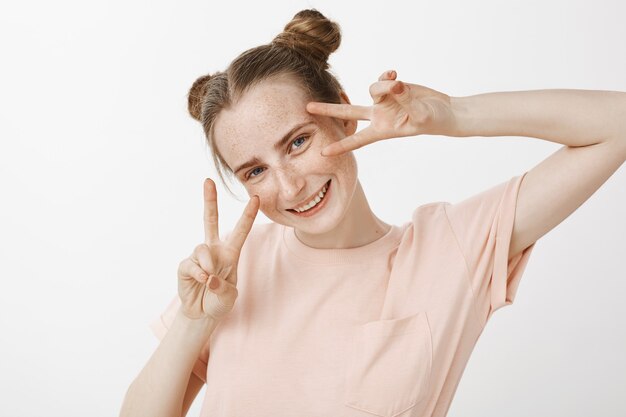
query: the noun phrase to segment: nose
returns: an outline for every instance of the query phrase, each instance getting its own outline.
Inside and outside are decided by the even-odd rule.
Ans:
[[[295,204],[299,201],[296,200],[300,195],[305,184],[304,178],[296,171],[288,169],[278,169],[274,171],[280,191],[279,191],[287,204],[291,203]]]

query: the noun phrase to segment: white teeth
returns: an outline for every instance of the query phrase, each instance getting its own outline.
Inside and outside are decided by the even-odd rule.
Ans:
[[[311,208],[321,201],[325,194],[327,189],[327,188],[326,184],[323,188],[314,199],[307,204],[301,207],[294,209],[295,211],[300,212],[305,211]]]

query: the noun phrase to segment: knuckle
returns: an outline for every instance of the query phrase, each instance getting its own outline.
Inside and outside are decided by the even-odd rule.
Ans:
[[[209,274],[206,274],[202,269],[198,267],[194,272],[194,276],[196,280],[200,282],[204,282],[207,279],[208,279]],[[205,279],[204,276],[208,277]]]
[[[380,95],[379,92],[381,86],[379,83],[375,83],[370,86],[369,91],[370,96],[374,97],[378,95]]]
[[[177,274],[183,276],[187,276],[190,267],[191,266],[189,265],[194,263],[188,258],[185,259],[179,263],[177,271]]]
[[[193,253],[197,255],[208,252],[209,248],[208,247],[205,243],[201,243],[195,247]]]
[[[187,265],[187,272],[190,274],[194,274],[194,275],[199,271],[201,271],[201,267],[197,264],[194,262],[189,262]]]
[[[213,261],[210,255],[206,254],[208,255],[203,255],[199,257],[199,259],[198,266],[204,270],[208,272],[213,271],[216,264]]]

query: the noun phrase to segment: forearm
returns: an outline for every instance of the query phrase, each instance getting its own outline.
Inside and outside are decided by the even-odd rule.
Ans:
[[[192,320],[187,318],[179,311],[173,321],[172,325],[143,369],[130,386],[126,394],[119,417],[143,416],[160,417],[180,417],[184,397],[192,369],[204,345],[215,328],[216,322],[212,319],[200,320]]]
[[[626,93],[613,91],[556,89],[489,93],[465,97],[451,97],[451,104],[456,123],[456,130],[451,136],[465,137],[470,136],[520,136],[538,138],[574,147],[590,145],[612,139],[626,141]]]

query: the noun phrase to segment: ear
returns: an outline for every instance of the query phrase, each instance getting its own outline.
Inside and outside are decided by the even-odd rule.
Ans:
[[[353,135],[356,131],[358,122],[355,120],[348,120],[336,119],[342,123],[346,136]],[[350,100],[346,93],[342,90],[340,93],[340,99],[342,104],[351,104]]]

